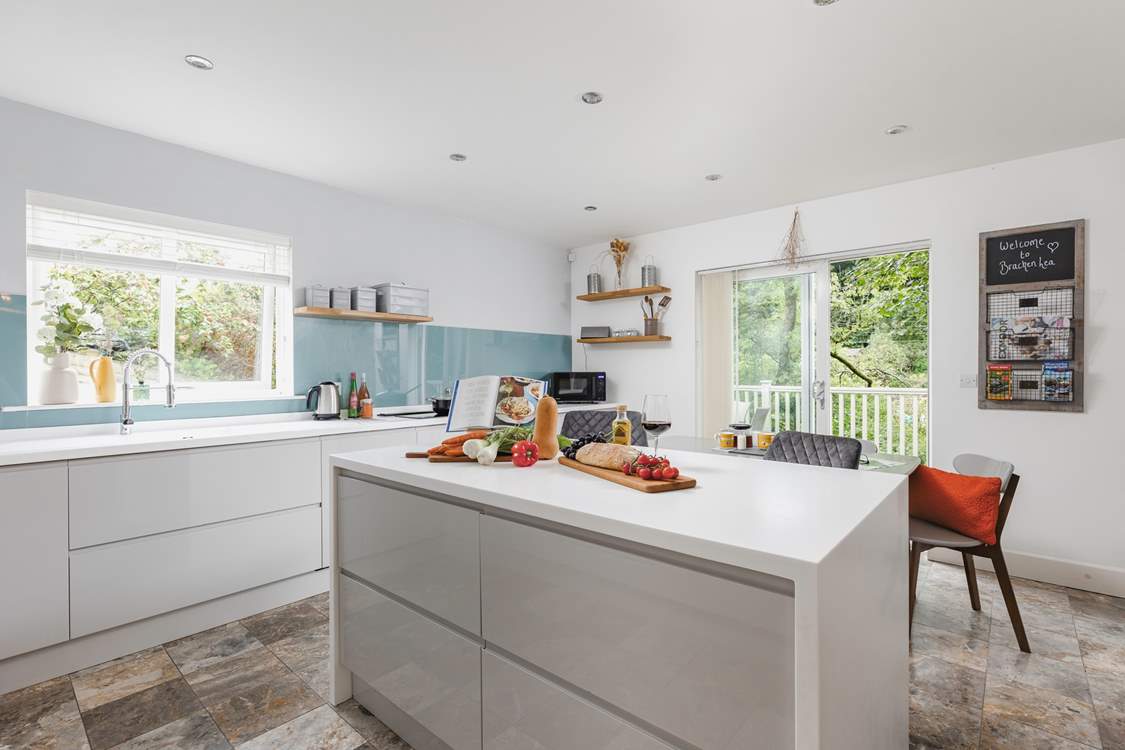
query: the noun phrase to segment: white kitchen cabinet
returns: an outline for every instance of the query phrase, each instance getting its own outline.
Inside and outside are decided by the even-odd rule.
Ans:
[[[320,502],[320,442],[317,438],[244,445],[213,447],[70,461],[70,548],[75,549],[303,506]]]
[[[4,602],[0,609],[0,659],[68,640],[69,635],[68,608],[67,494],[67,470],[64,462],[0,468],[0,589]]]
[[[330,519],[332,496],[331,479],[332,475],[330,457],[335,454],[374,449],[398,445],[408,446],[412,440],[412,428],[406,428],[374,432],[367,432],[327,436],[321,439],[321,466],[320,470],[321,494],[323,504],[322,523],[322,567],[327,567],[331,562],[332,541],[330,537]]]
[[[71,637],[77,637],[312,571],[320,566],[320,508],[318,504],[280,512],[72,551],[70,557]]]

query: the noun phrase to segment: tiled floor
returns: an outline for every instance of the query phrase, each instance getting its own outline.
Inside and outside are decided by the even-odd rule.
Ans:
[[[217,750],[225,748],[309,750],[410,750],[392,731],[351,700],[334,708],[325,704],[328,691],[327,593],[21,690],[0,697],[0,749],[33,748],[44,750],[117,749],[123,750],[188,749]]]
[[[410,750],[394,733],[351,700],[335,708],[325,704],[328,681],[326,596],[321,595],[0,697],[0,749],[35,748],[63,750],[121,748],[131,750],[248,748]],[[927,562],[921,572],[912,646],[910,702],[911,748],[962,748],[1040,750],[1047,748],[1125,750],[1125,600],[1021,580],[1015,583],[1033,654],[1019,653],[994,576],[980,572],[982,612],[970,610],[962,568]]]

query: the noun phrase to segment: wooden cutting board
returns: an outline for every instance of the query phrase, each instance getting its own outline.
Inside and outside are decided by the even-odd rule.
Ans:
[[[585,473],[643,492],[653,493],[679,490],[691,488],[696,486],[696,479],[682,475],[672,480],[644,480],[632,475],[626,475],[620,471],[591,466],[560,456],[558,460],[560,464],[573,468]]]
[[[477,460],[464,456],[458,456],[452,457],[440,455],[431,456],[426,452],[406,452],[405,458],[425,458],[434,463],[475,463]],[[495,462],[511,462],[513,457],[507,453],[496,457]]]

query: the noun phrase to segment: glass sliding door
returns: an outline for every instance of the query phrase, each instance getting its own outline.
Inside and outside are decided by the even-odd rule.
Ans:
[[[792,269],[772,266],[700,274],[699,356],[700,434],[709,435],[730,422],[748,421],[756,408],[770,407],[769,428],[774,431],[795,430],[853,437],[874,443],[878,452],[928,457],[928,323],[929,273],[927,249],[923,248],[809,262]]]

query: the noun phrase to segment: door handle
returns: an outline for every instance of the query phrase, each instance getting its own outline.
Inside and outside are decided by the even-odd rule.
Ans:
[[[826,389],[826,383],[822,380],[817,380],[813,382],[813,397],[820,409],[824,409],[825,405]]]

